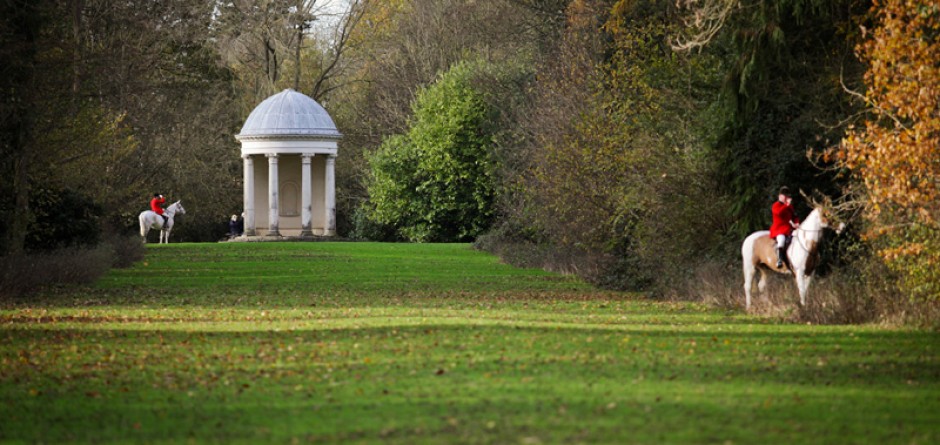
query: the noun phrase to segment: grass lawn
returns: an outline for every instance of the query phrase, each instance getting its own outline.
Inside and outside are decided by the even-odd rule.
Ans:
[[[466,245],[341,243],[150,244],[146,260],[127,270],[115,270],[91,288],[53,289],[24,301],[0,302],[0,442],[275,443],[635,443],[802,444],[811,443],[940,444],[940,333],[873,326],[819,326],[783,324],[688,303],[657,303],[629,294],[600,291],[575,280],[541,271],[510,268]]]

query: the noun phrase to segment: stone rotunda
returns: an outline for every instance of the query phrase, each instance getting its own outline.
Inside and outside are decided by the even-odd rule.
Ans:
[[[241,142],[241,154],[244,161],[244,240],[298,238],[312,238],[316,236],[335,236],[335,160],[341,135],[327,111],[312,98],[291,89],[287,89],[266,99],[251,112],[236,139]]]

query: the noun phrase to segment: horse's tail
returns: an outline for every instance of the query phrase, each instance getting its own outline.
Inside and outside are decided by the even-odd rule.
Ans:
[[[741,250],[742,260],[746,263],[752,258],[753,252],[754,236],[748,236],[742,244]]]
[[[148,230],[146,219],[146,212],[144,212],[139,215],[140,233],[142,238],[146,238],[146,237]]]
[[[742,244],[741,250],[743,270],[746,275],[753,272],[755,265],[755,261],[754,257],[755,253],[755,244],[757,240],[763,236],[768,236],[770,232],[764,231],[759,231],[753,233],[746,238]]]
[[[746,279],[751,272],[752,272],[753,266],[752,260],[753,256],[753,249],[754,239],[751,235],[743,241],[741,251],[743,272]]]

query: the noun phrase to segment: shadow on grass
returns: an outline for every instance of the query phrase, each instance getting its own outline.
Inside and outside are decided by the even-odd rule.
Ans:
[[[68,373],[68,366],[91,364],[121,374],[131,369],[172,370],[182,375],[214,369],[222,373],[236,370],[272,368],[273,372],[314,370],[321,367],[362,371],[369,369],[368,363],[390,365],[406,363],[474,362],[479,369],[510,367],[522,364],[555,370],[562,379],[566,369],[592,368],[591,374],[630,379],[641,375],[653,379],[707,383],[712,379],[759,383],[879,387],[927,385],[937,390],[940,383],[940,361],[932,350],[940,341],[940,333],[881,331],[854,333],[851,338],[842,332],[821,333],[813,331],[784,335],[767,332],[752,333],[688,330],[653,331],[642,329],[612,329],[567,325],[540,327],[513,325],[436,324],[400,325],[389,319],[386,327],[341,326],[276,328],[280,330],[198,331],[198,324],[184,331],[159,329],[160,323],[147,330],[112,328],[7,329],[3,358],[20,360],[0,373],[5,379],[14,375],[46,375],[54,382],[56,373]],[[42,357],[35,363],[29,357]]]

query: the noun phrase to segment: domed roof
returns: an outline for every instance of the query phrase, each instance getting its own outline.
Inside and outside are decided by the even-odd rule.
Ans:
[[[289,89],[285,90],[266,99],[252,111],[236,138],[275,138],[279,136],[307,136],[335,139],[342,137],[328,113],[321,105],[311,98],[299,92]]]

